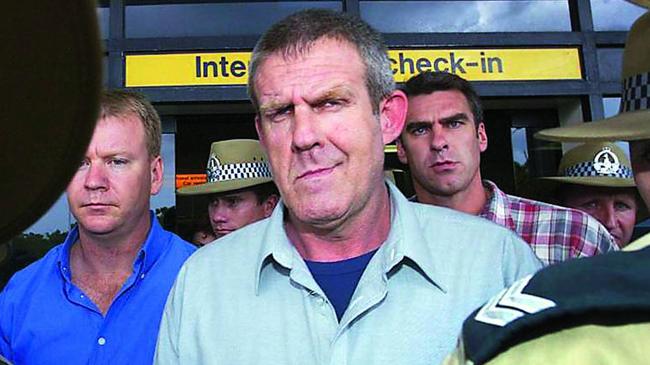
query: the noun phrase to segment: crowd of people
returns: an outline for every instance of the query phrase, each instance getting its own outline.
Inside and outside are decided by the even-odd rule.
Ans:
[[[650,291],[645,284],[645,240],[629,244],[635,223],[647,217],[646,202],[650,203],[650,123],[648,86],[650,77],[650,12],[641,17],[632,28],[624,56],[625,87],[636,90],[624,94],[622,112],[611,120],[543,132],[541,138],[588,142],[564,153],[556,176],[539,179],[539,201],[504,193],[495,183],[481,178],[481,153],[489,147],[481,99],[469,81],[447,72],[422,72],[397,88],[382,37],[360,18],[327,10],[304,10],[285,18],[266,31],[253,50],[248,85],[259,140],[214,141],[207,160],[207,183],[180,188],[178,195],[204,195],[208,203],[193,239],[200,249],[161,227],[150,208],[150,199],[162,186],[161,123],[155,108],[143,96],[123,89],[102,92],[99,118],[84,158],[66,190],[71,212],[78,223],[63,242],[33,264],[15,274],[0,294],[0,354],[13,364],[127,364],[402,364],[559,363],[585,355],[584,337],[598,338],[600,348],[610,349],[613,335],[628,339],[627,352],[615,351],[607,358],[624,363],[643,355],[641,343],[650,311]],[[407,198],[384,174],[384,145],[396,141],[399,160],[408,167],[416,195]],[[631,160],[613,141],[630,140]]]

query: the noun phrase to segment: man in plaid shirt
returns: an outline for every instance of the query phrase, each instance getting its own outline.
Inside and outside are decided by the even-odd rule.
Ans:
[[[424,72],[410,79],[403,88],[409,100],[406,125],[397,144],[399,161],[409,165],[417,200],[422,203],[443,206],[485,218],[513,230],[529,243],[540,260],[547,265],[575,257],[584,257],[618,249],[607,230],[595,219],[583,212],[505,194],[492,182],[480,178],[480,153],[487,149],[487,136],[483,119],[480,99],[468,81],[458,76],[444,72]]]

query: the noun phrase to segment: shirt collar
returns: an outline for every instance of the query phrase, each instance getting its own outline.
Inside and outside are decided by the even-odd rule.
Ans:
[[[64,241],[61,249],[58,253],[58,257],[57,261],[59,266],[59,269],[63,277],[69,282],[71,282],[69,254],[71,249],[73,245],[78,239],[79,235],[78,231],[78,227],[75,225],[68,233]]]
[[[436,260],[443,260],[447,253],[436,250],[440,245],[435,245],[436,237],[424,237],[421,226],[422,218],[418,216],[415,206],[421,203],[414,203],[409,201],[392,182],[387,181],[391,198],[391,229],[387,239],[376,255],[382,254],[385,261],[386,272],[406,258],[415,263],[426,278],[444,292],[448,292],[444,276],[437,270]],[[427,205],[427,208],[436,209],[440,208]],[[427,224],[435,224],[434,221]]]
[[[479,216],[487,219],[499,225],[504,226],[514,231],[516,227],[515,226],[510,209],[508,196],[502,191],[492,182],[488,180],[483,180],[483,185],[488,192],[490,196],[479,215]]]
[[[170,241],[168,232],[163,229],[155,216],[153,211],[149,211],[150,223],[150,229],[145,240],[140,249],[133,264],[134,272],[143,271],[148,272],[158,259]],[[71,280],[70,272],[70,250],[79,237],[78,226],[75,226],[68,234],[59,253],[58,261],[60,270],[65,278],[69,281]]]
[[[417,223],[418,219],[412,205],[393,183],[387,180],[391,202],[391,227],[387,238],[375,255],[372,260],[379,259],[385,274],[406,258],[407,258],[417,265],[422,273],[432,282],[442,290],[446,291],[443,277],[436,271],[434,261],[445,257],[445,252],[433,252],[430,245],[424,243],[435,238],[425,239]],[[262,246],[257,261],[255,290],[258,294],[262,270],[271,260],[290,270],[296,269],[309,273],[304,261],[289,240],[284,229],[285,206],[281,200],[277,205],[262,235]]]

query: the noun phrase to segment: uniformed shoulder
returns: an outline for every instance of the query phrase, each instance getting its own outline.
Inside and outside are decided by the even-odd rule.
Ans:
[[[549,266],[531,277],[526,277],[500,293],[474,312],[464,323],[462,333],[466,356],[476,363],[483,363],[506,349],[524,341],[567,328],[588,324],[600,324],[613,325],[636,322],[650,318],[650,292],[647,288],[647,278],[650,273],[650,248],[635,252],[618,252],[586,258],[572,260]]]

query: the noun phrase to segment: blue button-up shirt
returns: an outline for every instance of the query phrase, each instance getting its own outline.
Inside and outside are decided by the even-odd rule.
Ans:
[[[56,246],[41,259],[14,275],[0,295],[0,353],[16,364],[151,364],[161,316],[168,293],[182,264],[195,248],[177,236],[163,229],[151,213],[151,229],[133,264],[133,274],[126,280],[104,317],[98,308],[72,281],[69,257],[70,248],[78,239],[78,228],[72,229],[63,244]]]

